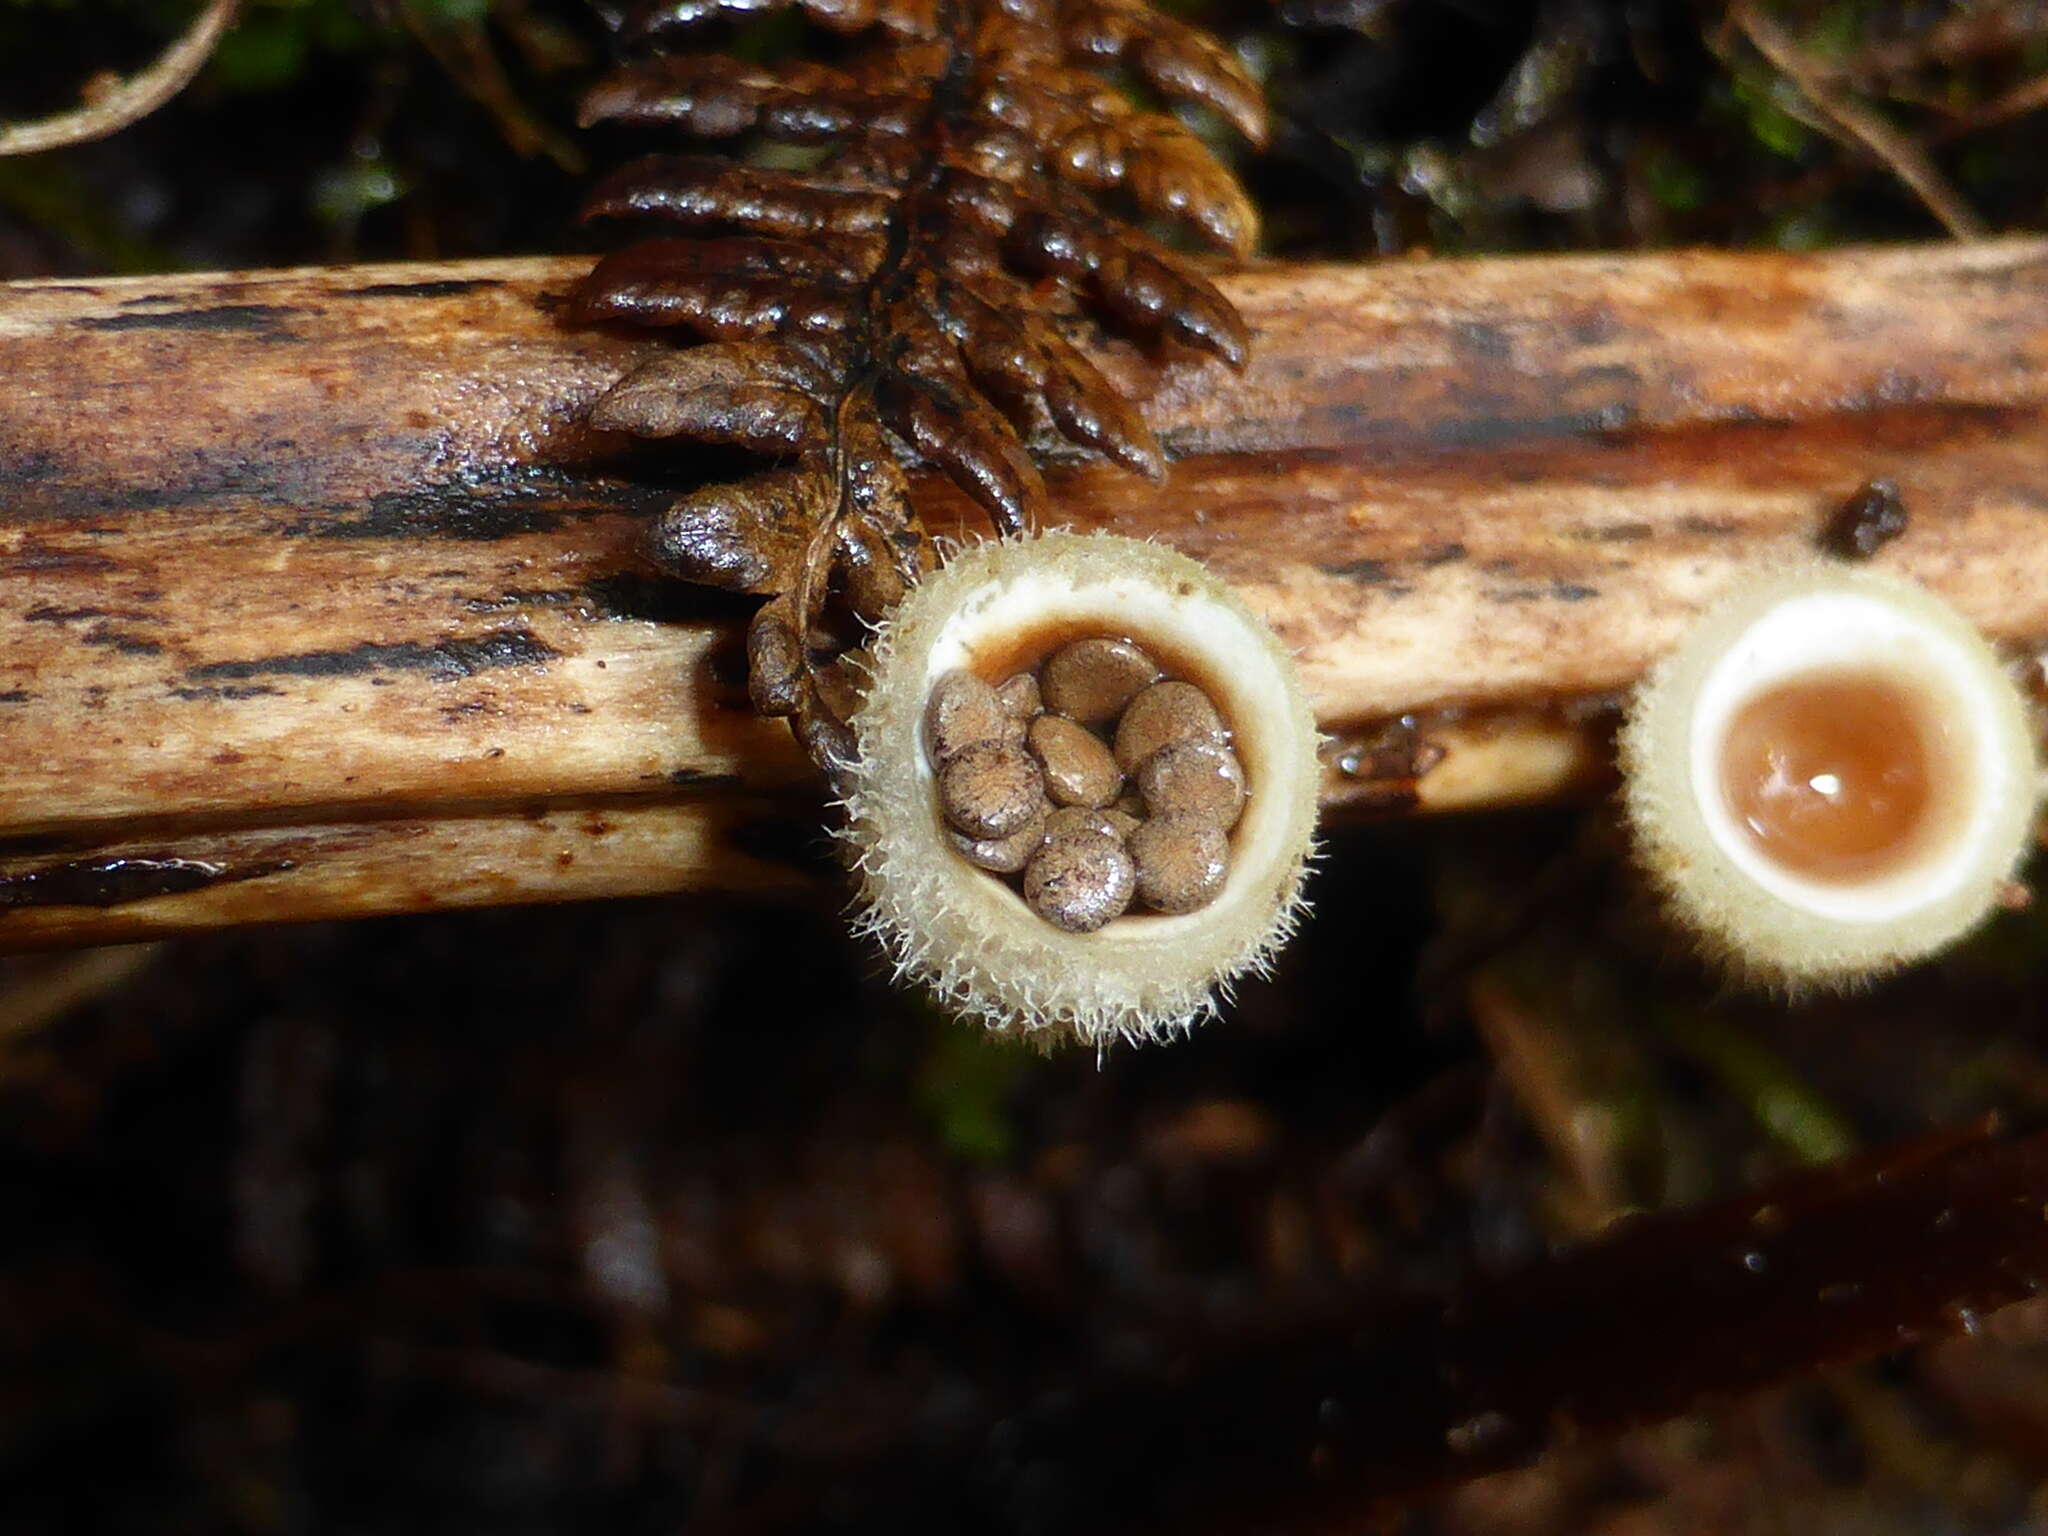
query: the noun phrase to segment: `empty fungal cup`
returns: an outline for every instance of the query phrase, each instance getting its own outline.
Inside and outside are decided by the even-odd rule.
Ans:
[[[1961,936],[1988,914],[2027,846],[2038,791],[2035,746],[2026,704],[1996,654],[1965,619],[1924,589],[1868,570],[1816,563],[1771,575],[1713,610],[1639,689],[1621,740],[1626,807],[1640,853],[1681,923],[1732,968],[1783,984],[1846,983],[1920,959]]]

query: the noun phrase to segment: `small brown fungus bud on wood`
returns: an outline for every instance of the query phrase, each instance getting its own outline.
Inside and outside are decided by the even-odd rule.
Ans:
[[[998,874],[1015,874],[1021,872],[1044,840],[1047,824],[1042,805],[1039,813],[1020,830],[1002,838],[971,838],[949,828],[948,833],[954,847],[962,857],[979,868]]]
[[[1868,481],[1837,507],[1824,524],[1819,537],[1820,547],[1828,553],[1847,560],[1869,560],[1882,546],[1906,532],[1908,514],[1897,484],[1888,479],[1879,478]]]
[[[1133,772],[1148,758],[1165,747],[1184,741],[1203,740],[1224,743],[1228,738],[1214,704],[1200,687],[1186,681],[1170,680],[1148,686],[1131,701],[1117,725],[1115,740],[1115,759],[1124,772]]]
[[[1189,913],[1209,904],[1221,890],[1227,877],[1229,845],[1225,833],[1212,821],[1198,815],[1179,814],[1160,817],[1140,825],[1132,834],[1128,846],[1135,866],[1138,897],[1153,910],[1167,914]]]
[[[1053,654],[1044,664],[1040,680],[1045,707],[1086,726],[1102,726],[1114,721],[1131,700],[1160,676],[1160,668],[1141,648],[1124,639],[1095,638],[1073,642]]]
[[[974,674],[959,669],[942,676],[931,689],[924,720],[925,743],[935,765],[940,765],[975,743],[1005,739],[1010,719],[1002,707],[995,690]]]
[[[1247,794],[1244,770],[1232,748],[1213,741],[1195,740],[1164,747],[1145,760],[1138,772],[1138,782],[1148,813],[1155,818],[1184,814],[1200,817],[1227,831],[1240,817]]]
[[[1032,911],[1056,928],[1073,933],[1094,932],[1125,911],[1135,890],[1135,867],[1120,840],[1085,829],[1049,838],[1032,857],[1025,871],[1025,898]]]
[[[1024,750],[1006,743],[984,741],[965,747],[945,764],[939,778],[940,798],[947,819],[955,829],[975,839],[1003,838],[1021,830],[1038,814],[1044,798],[1044,779],[1035,761]]]
[[[998,698],[1005,712],[1013,718],[1027,722],[1040,713],[1043,708],[1040,684],[1036,675],[1028,671],[1013,675],[997,689]]]
[[[1100,808],[1112,803],[1122,787],[1123,777],[1109,749],[1091,731],[1060,715],[1045,713],[1031,722],[1028,732],[1028,747],[1043,768],[1049,797],[1058,805]]]

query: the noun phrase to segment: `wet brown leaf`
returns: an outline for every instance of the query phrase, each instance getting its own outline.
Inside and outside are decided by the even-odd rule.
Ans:
[[[584,205],[586,219],[651,221],[671,231],[605,257],[573,296],[573,320],[691,332],[713,343],[636,371],[597,402],[592,424],[641,436],[717,442],[799,458],[806,467],[690,496],[664,518],[650,548],[677,575],[789,600],[757,623],[750,645],[761,706],[791,716],[821,762],[839,756],[837,701],[819,694],[810,640],[834,591],[862,618],[876,619],[932,561],[905,495],[899,458],[920,457],[945,473],[1008,535],[1039,516],[1045,491],[1025,439],[1045,427],[1142,475],[1163,473],[1162,451],[1134,405],[1088,360],[1069,332],[1081,314],[1151,345],[1171,340],[1241,366],[1247,339],[1241,319],[1185,257],[1123,222],[1131,211],[1240,257],[1257,242],[1253,205],[1211,149],[1176,118],[1138,106],[1103,74],[1127,71],[1167,98],[1211,108],[1254,144],[1264,140],[1264,111],[1254,79],[1220,43],[1137,0],[965,0],[945,10],[928,0],[654,0],[629,7],[621,34],[629,61],[587,96],[582,119],[712,141],[748,139],[747,165],[700,153],[650,153],[603,180]],[[701,24],[785,8],[846,39],[830,59],[742,59],[714,51],[724,37]],[[758,146],[794,147],[764,164]]]

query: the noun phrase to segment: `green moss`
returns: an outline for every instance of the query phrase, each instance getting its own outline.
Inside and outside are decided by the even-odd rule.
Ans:
[[[1767,243],[1779,249],[1791,252],[1817,251],[1841,243],[1833,217],[1827,208],[1818,206],[1790,211],[1777,216],[1769,222],[1766,237]]]
[[[281,89],[299,78],[316,53],[345,54],[361,50],[374,36],[347,0],[269,0],[247,7],[237,25],[223,37],[208,67],[206,78],[212,85],[228,91],[256,93]]]
[[[58,155],[40,155],[16,159],[0,158],[0,212],[16,215],[28,226],[53,232],[91,258],[100,269],[115,275],[165,270],[174,264],[168,254],[152,243],[132,237],[108,212],[104,198],[93,193],[82,183],[71,162]]]
[[[1758,67],[1741,66],[1735,69],[1730,78],[1729,87],[1751,138],[1774,155],[1793,160],[1803,159],[1815,142],[1815,133],[1781,105],[1780,92],[1787,89],[1775,74]]]
[[[407,191],[406,183],[386,158],[374,156],[327,168],[315,176],[310,193],[310,206],[317,220],[330,227],[350,225],[374,209],[395,201]]]
[[[487,19],[492,7],[493,0],[405,0],[406,8],[420,20],[431,25],[474,25]]]
[[[1824,9],[1818,18],[1806,31],[1801,39],[1802,46],[1809,52],[1820,57],[1836,60],[1847,58],[1859,50],[1873,30],[1873,22],[1882,18],[1873,14],[1873,8],[1854,0],[1843,0]],[[1895,0],[1887,0],[1887,4],[1895,4]]]
[[[1674,212],[1694,212],[1705,206],[1708,195],[1708,182],[1702,173],[1667,149],[1658,149],[1651,152],[1644,163],[1644,178],[1651,195],[1661,207]]]
[[[991,1163],[1008,1159],[1017,1143],[1009,1106],[1021,1074],[1043,1058],[1016,1040],[969,1028],[935,1014],[927,1048],[914,1080],[913,1096],[917,1109],[952,1154],[970,1162]]]
[[[1859,1141],[1847,1120],[1782,1060],[1741,1029],[1710,1013],[1666,1015],[1660,1022],[1663,1036],[1744,1104],[1757,1124],[1779,1147],[1801,1162],[1820,1166],[1856,1151]]]

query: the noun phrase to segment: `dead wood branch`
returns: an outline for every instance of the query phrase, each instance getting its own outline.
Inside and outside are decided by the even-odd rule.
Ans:
[[[0,903],[0,941],[13,946],[136,938],[208,925],[670,890],[802,885],[823,862],[816,792],[784,729],[747,711],[737,637],[744,606],[645,576],[633,555],[640,528],[672,496],[678,467],[578,425],[582,408],[645,353],[645,341],[559,328],[546,311],[586,263],[532,261],[0,286]],[[1610,703],[1709,600],[1757,563],[1810,543],[1839,501],[1876,475],[1898,482],[1913,522],[1878,558],[1944,591],[1997,637],[2030,645],[2048,636],[2048,561],[2027,558],[2048,507],[2048,242],[1799,256],[1694,254],[1250,270],[1227,284],[1258,336],[1250,370],[1112,355],[1177,464],[1163,486],[1077,462],[1050,475],[1063,519],[1167,539],[1237,583],[1298,652],[1332,741],[1327,801],[1334,811],[1491,805],[1598,786]],[[976,526],[952,491],[924,479],[920,503],[943,525]]]

